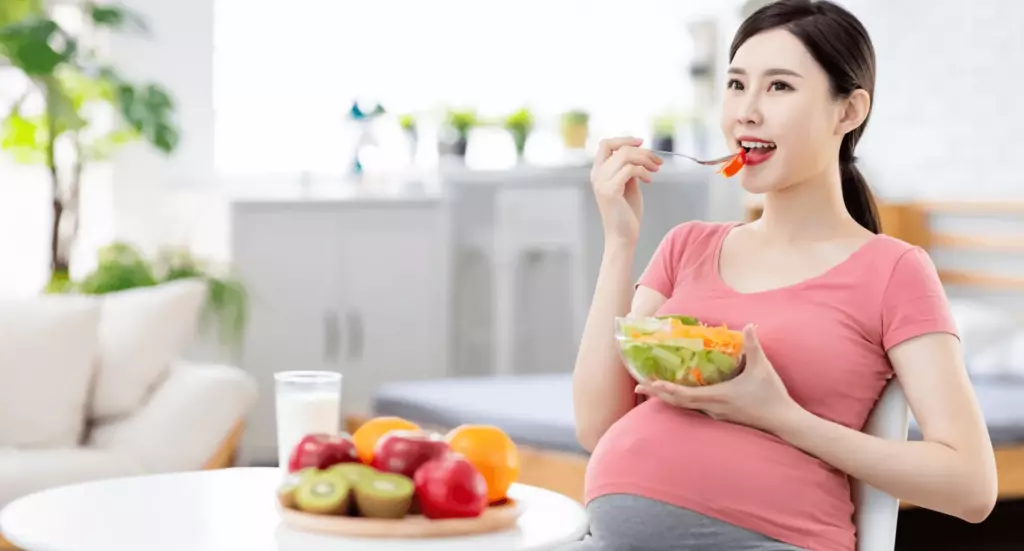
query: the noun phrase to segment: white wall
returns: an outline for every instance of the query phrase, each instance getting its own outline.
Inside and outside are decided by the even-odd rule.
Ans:
[[[928,0],[845,0],[841,2],[863,21],[874,42],[879,63],[874,111],[859,152],[872,185],[884,195],[908,195],[953,199],[1023,197],[1020,172],[1013,161],[1020,152],[1021,130],[1024,126],[1024,103],[1020,98],[1024,77],[1024,35],[1016,29],[1024,18],[1024,4],[1014,0],[988,0],[968,3]]]
[[[138,38],[123,34],[114,35],[110,41],[110,54],[115,66],[137,81],[155,81],[168,89],[176,103],[183,138],[173,157],[165,158],[144,144],[135,145],[118,156],[113,168],[113,189],[116,236],[148,248],[161,245],[166,241],[167,189],[209,185],[213,179],[213,0],[125,0],[124,4],[145,17],[151,29],[151,38]]]
[[[1019,96],[1024,80],[1019,69],[1024,61],[1024,35],[1015,29],[1024,18],[1024,4],[1013,0],[988,0],[962,4],[947,0],[836,0],[863,21],[875,45],[878,67],[874,107],[867,131],[857,152],[863,170],[879,195],[896,198],[905,196],[951,199],[1024,197],[1024,187],[1011,160],[1019,153],[1020,129],[1024,127],[1024,105]],[[740,1],[701,5],[701,14],[715,17],[721,26],[722,70],[727,62],[728,48],[740,20]],[[763,4],[764,0],[748,0],[747,5]]]

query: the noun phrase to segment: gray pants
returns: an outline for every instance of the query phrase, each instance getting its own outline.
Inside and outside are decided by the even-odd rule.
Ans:
[[[562,547],[559,551],[798,551],[804,551],[799,548],[692,511],[642,497],[616,494],[603,496],[592,501],[587,508],[590,524],[590,533],[581,541]]]

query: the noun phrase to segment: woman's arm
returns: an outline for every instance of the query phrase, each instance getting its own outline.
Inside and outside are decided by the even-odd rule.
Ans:
[[[636,405],[635,384],[627,370],[622,366],[614,333],[614,319],[629,313],[639,317],[652,316],[667,299],[659,293],[642,285],[633,293],[634,281],[632,275],[634,249],[631,245],[609,244],[604,252],[591,307],[585,325],[573,373],[573,397],[577,439],[585,450],[592,451],[601,437],[612,424]]]
[[[997,475],[993,449],[986,426],[964,366],[959,341],[949,333],[929,333],[898,344],[889,351],[889,357],[923,435],[923,441],[891,441],[868,435],[816,416],[802,408],[794,408],[792,416],[776,433],[795,446],[870,485],[903,500],[974,523],[982,522],[993,510],[997,497]]]

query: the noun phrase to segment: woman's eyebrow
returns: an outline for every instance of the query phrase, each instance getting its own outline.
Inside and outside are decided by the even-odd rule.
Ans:
[[[804,78],[800,74],[789,69],[781,68],[769,68],[762,73],[763,76],[788,76],[800,78]],[[731,67],[727,70],[729,74],[745,75],[748,73],[745,69],[737,67]]]

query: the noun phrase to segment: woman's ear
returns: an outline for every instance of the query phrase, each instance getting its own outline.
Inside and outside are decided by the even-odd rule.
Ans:
[[[869,94],[863,89],[856,89],[842,102],[840,116],[836,129],[838,135],[843,135],[859,127],[866,120],[871,108],[871,99]]]

